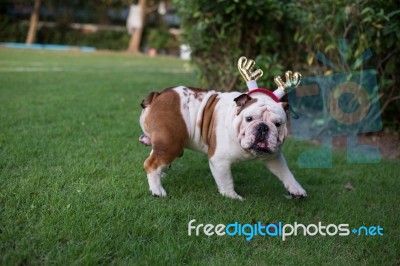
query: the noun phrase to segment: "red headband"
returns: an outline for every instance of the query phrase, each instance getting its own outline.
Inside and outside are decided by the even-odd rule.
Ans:
[[[258,89],[254,89],[246,93],[249,95],[253,93],[259,92],[262,93],[266,94],[272,98],[275,102],[279,103],[280,101],[280,100],[272,91],[262,88],[256,88]]]

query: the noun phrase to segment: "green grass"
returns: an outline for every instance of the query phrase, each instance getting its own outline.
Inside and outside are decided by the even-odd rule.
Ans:
[[[309,147],[303,143],[288,140],[284,149],[287,160],[294,174],[310,195],[306,200],[289,200],[282,196],[285,192],[282,184],[258,162],[243,163],[233,166],[236,189],[247,201],[241,202],[222,197],[218,193],[205,156],[189,151],[181,158],[175,161],[163,181],[169,198],[151,198],[142,164],[150,151],[136,140],[141,133],[138,122],[141,99],[150,91],[180,84],[198,86],[195,76],[182,61],[172,58],[151,58],[121,54],[47,52],[0,49],[0,261],[2,265],[35,264],[132,264],[145,265],[176,264],[214,265],[315,264],[346,265],[357,264],[380,265],[393,265],[400,263],[399,161],[384,160],[378,164],[347,164],[343,152],[334,153],[334,167],[330,169],[300,169],[296,163],[299,154]],[[192,218],[199,223],[228,224],[233,222],[248,223],[255,221],[294,223],[348,223],[352,227],[364,225],[379,225],[384,228],[384,236],[313,237],[297,236],[283,241],[279,238],[258,237],[246,242],[245,237],[187,236],[187,225]],[[356,189],[350,192],[343,187],[350,181]]]

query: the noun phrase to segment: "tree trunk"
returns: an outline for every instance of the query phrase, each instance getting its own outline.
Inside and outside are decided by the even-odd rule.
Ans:
[[[26,40],[26,44],[31,44],[35,42],[36,38],[37,28],[38,28],[39,14],[41,2],[41,0],[35,0],[34,5],[31,16],[30,21],[29,29],[28,34]]]
[[[141,26],[135,29],[131,37],[128,49],[128,52],[133,53],[139,53],[139,50],[142,37],[142,34],[144,26],[146,14],[146,0],[139,0],[139,4],[141,12],[141,22],[142,20]]]

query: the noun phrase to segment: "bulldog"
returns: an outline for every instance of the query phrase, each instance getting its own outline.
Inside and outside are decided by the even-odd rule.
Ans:
[[[147,176],[151,195],[165,197],[167,194],[161,183],[161,176],[165,168],[172,163],[174,159],[182,155],[184,148],[188,148],[208,155],[209,165],[220,194],[230,198],[242,200],[242,197],[235,192],[231,169],[231,165],[236,162],[258,159],[262,161],[271,172],[279,178],[290,195],[297,198],[306,197],[306,192],[296,180],[288,167],[280,148],[284,142],[287,131],[287,117],[284,109],[286,103],[282,103],[268,91],[263,89],[257,89],[246,93],[234,92],[224,93],[181,86],[166,89],[160,92],[152,92],[141,102],[142,110],[140,118],[140,124],[144,134],[138,139],[144,144],[152,147],[149,157],[144,161],[144,166]]]

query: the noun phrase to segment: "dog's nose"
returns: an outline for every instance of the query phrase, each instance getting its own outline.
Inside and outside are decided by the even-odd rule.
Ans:
[[[264,134],[262,133],[267,133],[268,131],[268,126],[266,124],[262,123],[261,123],[257,125],[256,128],[256,129],[258,132]]]

